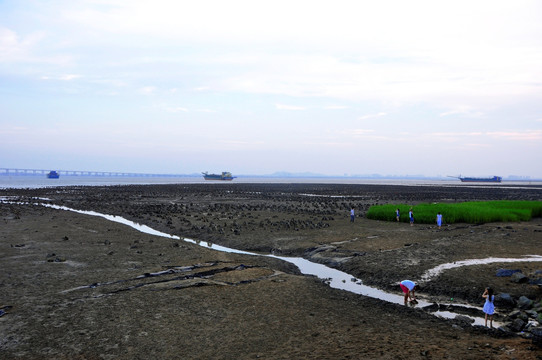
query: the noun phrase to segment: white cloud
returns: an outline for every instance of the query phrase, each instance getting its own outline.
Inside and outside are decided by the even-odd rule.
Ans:
[[[190,111],[186,108],[182,107],[175,107],[173,108],[167,108],[168,111],[176,113],[177,112],[186,112]]]
[[[526,131],[504,131],[488,132],[487,134],[492,137],[509,140],[518,141],[542,141],[542,130],[528,130]]]
[[[81,75],[73,74],[65,74],[63,75],[51,76],[47,75],[41,76],[41,78],[39,79],[46,80],[52,80],[67,81],[71,81],[82,77]]]
[[[484,113],[480,111],[476,111],[467,106],[458,106],[457,108],[449,111],[444,112],[439,114],[439,117],[445,117],[454,115],[458,115],[468,117],[475,118],[479,118],[484,116]]]
[[[155,93],[156,93],[157,89],[155,86],[146,86],[139,89],[139,92],[144,95],[151,95]]]
[[[288,105],[282,104],[276,104],[275,107],[279,110],[292,110],[296,111],[301,110],[305,110],[305,107],[299,106]]]
[[[373,114],[369,114],[361,116],[359,119],[362,120],[370,119],[375,118],[382,117],[387,115],[388,114],[384,112],[380,112],[380,113]]]

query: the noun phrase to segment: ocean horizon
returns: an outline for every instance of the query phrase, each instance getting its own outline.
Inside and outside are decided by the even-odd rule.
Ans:
[[[136,176],[132,177],[128,176],[62,176],[58,179],[49,179],[45,176],[3,175],[0,179],[0,188],[32,188],[74,186],[100,186],[170,184],[199,184],[220,185],[240,183],[247,184],[251,183],[296,184],[334,184],[387,185],[434,186],[494,186],[492,187],[515,185],[537,185],[542,187],[542,180],[509,180],[503,179],[503,183],[487,183],[481,184],[463,183],[456,179],[449,178],[445,179],[434,178],[370,178],[318,176],[313,177],[267,176],[239,176],[231,181],[208,181],[199,176]]]

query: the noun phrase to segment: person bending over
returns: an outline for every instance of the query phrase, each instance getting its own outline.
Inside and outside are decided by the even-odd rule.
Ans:
[[[419,288],[419,284],[418,286],[415,282],[408,280],[404,280],[400,282],[400,286],[404,294],[404,303],[406,306],[410,298],[411,303],[415,304],[417,303],[415,295],[415,291],[420,289]]]

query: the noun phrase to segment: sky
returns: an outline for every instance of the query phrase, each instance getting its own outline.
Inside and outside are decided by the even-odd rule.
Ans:
[[[470,1],[255,0],[151,0],[0,0],[0,168],[21,168],[189,174],[203,171],[261,175],[284,172],[338,175],[510,176],[542,177],[542,1]]]

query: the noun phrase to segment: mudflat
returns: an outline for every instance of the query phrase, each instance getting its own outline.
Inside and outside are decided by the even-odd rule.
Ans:
[[[215,251],[212,243],[256,253],[303,257],[346,272],[372,286],[401,295],[397,282],[407,279],[423,282],[418,297],[426,302],[483,305],[482,293],[487,285],[517,301],[521,296],[532,300],[531,313],[542,301],[542,289],[534,282],[515,282],[509,277],[496,277],[499,268],[519,270],[531,280],[541,276],[542,262],[494,263],[450,269],[422,281],[426,271],[444,263],[487,258],[520,258],[526,255],[542,255],[542,219],[519,223],[445,224],[440,230],[435,225],[372,221],[363,216],[371,205],[388,203],[453,202],[480,200],[542,200],[541,186],[403,186],[381,185],[203,183],[199,184],[114,186],[0,190],[0,264],[0,357],[7,359],[325,359],[541,359],[542,349],[526,332],[505,331],[470,325],[465,319],[442,319],[421,308],[395,304],[329,287],[322,279],[301,274],[295,266],[276,258]],[[39,203],[120,216],[181,239],[151,235],[103,218],[44,206]],[[514,309],[497,306],[495,321],[504,322]],[[355,222],[350,221],[350,208],[356,209]],[[182,237],[193,239],[209,246],[183,241]],[[530,326],[537,326],[535,314]]]

